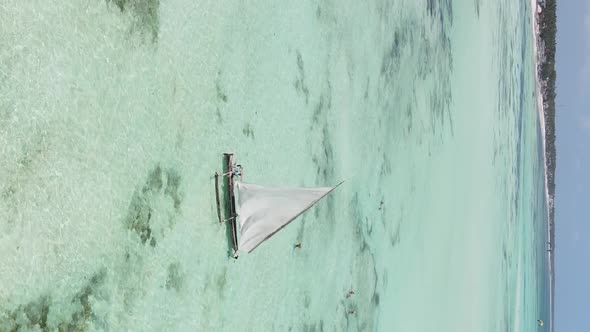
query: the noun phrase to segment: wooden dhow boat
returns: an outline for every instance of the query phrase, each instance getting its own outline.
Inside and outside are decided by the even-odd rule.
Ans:
[[[240,251],[251,252],[256,248],[298,217],[339,186],[342,182],[332,187],[269,187],[243,182],[243,167],[235,162],[234,154],[224,153],[224,159],[225,171],[221,174],[215,172],[216,199],[218,219],[220,223],[227,222],[231,235],[231,244],[233,251],[233,257],[237,259]],[[226,199],[224,201],[226,218],[222,218],[222,201],[220,195],[220,179],[225,181],[224,186],[227,191]]]

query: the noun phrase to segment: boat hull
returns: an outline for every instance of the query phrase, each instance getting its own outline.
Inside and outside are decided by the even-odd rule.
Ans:
[[[229,176],[225,177],[227,182],[227,198],[229,215],[227,223],[230,229],[231,235],[232,245],[234,252],[238,251],[237,224],[236,204],[234,192],[234,178],[232,174],[229,174]],[[234,162],[234,158],[233,154],[229,153],[224,154],[226,168],[223,172],[231,172],[233,167]]]

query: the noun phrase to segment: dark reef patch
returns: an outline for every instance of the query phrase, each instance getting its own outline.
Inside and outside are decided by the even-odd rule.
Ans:
[[[113,278],[116,284],[113,289],[107,285],[108,270],[103,268],[87,278],[88,282],[69,299],[49,290],[42,296],[18,307],[4,309],[4,303],[0,303],[0,331],[42,330],[47,331],[83,331],[88,329],[109,330],[107,313],[104,312],[105,305],[111,305],[111,292],[116,289],[123,309],[128,313],[133,312],[136,301],[144,295],[142,280],[150,277],[145,274],[145,254],[149,255],[159,245],[156,236],[162,238],[173,228],[181,212],[183,197],[181,176],[175,168],[156,165],[148,171],[142,183],[138,185],[131,198],[127,214],[122,220],[122,224],[137,240],[126,244],[120,262],[120,273]],[[181,267],[178,263],[173,263],[168,266],[166,285],[167,289],[182,292],[184,279]],[[98,311],[97,302],[101,303]]]
[[[9,184],[2,192],[1,197],[3,200],[7,200],[11,198],[17,192],[16,188],[13,184]]]
[[[220,80],[218,78],[215,82],[217,100],[223,102],[223,103],[227,103],[228,99],[227,95],[224,91],[221,86]]]
[[[224,292],[227,285],[228,279],[227,272],[228,274],[227,267],[224,267],[223,271],[216,277],[215,282],[219,296],[222,297]]]
[[[142,190],[143,193],[152,192],[157,192],[161,190],[163,185],[162,175],[162,171],[160,165],[157,165],[153,170],[149,172],[146,182]]]
[[[160,0],[105,0],[109,3],[113,3],[123,13],[128,13],[133,20],[130,29],[130,33],[135,33],[141,36],[144,40],[146,39],[152,43],[156,43],[158,39],[160,25],[159,14]]]
[[[177,262],[169,264],[167,273],[167,277],[166,281],[165,286],[167,290],[174,290],[179,293],[182,289],[184,284],[184,276],[181,271],[180,263]]]
[[[305,75],[304,64],[303,59],[301,53],[297,49],[296,54],[297,57],[296,60],[298,70],[298,74],[294,84],[295,90],[299,93],[303,95],[306,106],[309,102],[309,89],[305,82]]]
[[[164,194],[170,197],[173,201],[173,206],[177,213],[179,213],[180,206],[182,202],[183,198],[182,194],[179,191],[181,181],[181,177],[179,173],[174,169],[171,168],[166,171],[167,178],[167,182],[166,187],[164,191]]]
[[[24,305],[19,306],[11,312],[0,312],[0,331],[34,331],[38,330],[43,331],[85,331],[89,324],[100,329],[108,329],[108,327],[101,317],[93,312],[92,304],[97,301],[108,300],[108,296],[103,289],[108,271],[104,268],[93,275],[85,286],[77,293],[72,297],[71,301],[73,310],[68,318],[50,321],[48,318],[52,311],[60,311],[56,304],[53,303],[51,297],[47,295],[40,296],[39,298]]]
[[[249,138],[254,139],[254,132],[252,127],[250,123],[246,123],[243,128],[242,131],[243,135]]]
[[[320,182],[326,183],[334,177],[334,152],[330,137],[329,125],[327,117],[327,113],[331,107],[331,88],[326,95],[322,94],[314,110],[312,118],[312,131],[319,129],[319,138],[321,143],[317,149],[312,149],[318,152],[312,154],[312,160],[316,168],[316,174]]]
[[[393,81],[397,75],[399,71],[400,67],[401,55],[402,48],[406,43],[406,35],[399,32],[400,31],[394,31],[392,40],[389,49],[383,57],[381,65],[381,76],[385,78],[385,80],[389,81]]]
[[[215,81],[216,101],[216,105],[215,110],[218,123],[222,123],[223,122],[222,109],[227,102],[228,102],[228,98],[227,94],[222,86],[221,81],[222,72],[218,71],[216,80]]]
[[[14,311],[7,313],[0,313],[0,329],[4,331],[18,331],[38,329],[48,331],[47,321],[50,303],[50,299],[46,296],[42,296],[35,301],[32,301],[25,305],[17,307]]]
[[[311,302],[311,298],[308,292],[305,292],[304,295],[304,307],[305,309],[309,309]]]
[[[380,176],[383,177],[391,174],[392,172],[392,168],[390,158],[387,153],[383,153],[382,156],[382,161],[380,169]]]
[[[394,247],[398,244],[400,243],[400,223],[398,222],[395,229],[390,235],[390,243],[392,247]]]
[[[152,206],[157,201],[163,202],[172,206],[174,212],[172,216],[167,215],[168,223],[164,225],[158,225],[160,229],[174,226],[176,217],[182,212],[180,210],[183,199],[183,195],[180,189],[182,179],[179,173],[173,168],[162,169],[161,165],[156,165],[149,173],[142,188],[133,194],[127,215],[124,219],[124,224],[126,228],[136,233],[139,237],[142,244],[149,243],[150,246],[155,247],[157,243],[154,232],[154,215],[159,212],[154,210]],[[158,218],[159,221],[164,218]]]
[[[451,0],[426,0],[427,20],[409,15],[402,17],[397,27],[390,32],[390,43],[382,55],[379,81],[376,89],[381,111],[386,121],[394,121],[399,122],[404,131],[391,133],[393,139],[402,139],[414,133],[419,146],[427,135],[432,135],[436,142],[441,142],[445,130],[454,135],[452,113],[450,106],[452,100],[451,77],[453,61],[450,33],[453,21],[453,8]],[[420,111],[418,100],[424,96],[408,96],[406,86],[424,86],[430,115],[428,119],[423,120],[412,115],[415,110]],[[411,79],[400,84],[400,76],[405,70],[401,65],[409,61],[416,63],[415,72]],[[403,137],[394,137],[399,134]]]
[[[361,252],[368,249],[365,238],[363,232],[362,226],[363,224],[362,209],[358,193],[354,193],[354,194],[349,205],[349,207],[351,210],[352,234],[354,235],[355,242],[360,244],[359,248]]]
[[[0,182],[0,198],[6,201],[14,207],[12,212],[13,216],[9,216],[7,219],[9,223],[12,223],[16,217],[17,212],[16,209],[17,202],[15,201],[22,188],[26,186],[30,182],[38,168],[44,167],[44,156],[50,148],[50,141],[48,137],[48,133],[44,130],[40,130],[31,134],[30,140],[22,144],[20,151],[20,155],[17,159],[15,164],[8,164],[8,174],[7,178]]]
[[[427,10],[429,15],[433,17],[437,17],[443,24],[447,19],[451,24],[453,20],[453,11],[452,0],[427,0]]]
[[[323,186],[331,185],[335,185],[338,179],[335,179],[335,152],[331,137],[330,126],[331,124],[329,116],[332,105],[332,86],[328,79],[330,75],[327,71],[324,91],[320,95],[312,111],[308,140],[310,149],[311,160],[315,168],[316,178],[316,183]],[[334,197],[330,194],[321,205],[321,207],[314,208],[314,215],[316,219],[320,219],[331,228],[336,224],[335,219],[335,214]]]
[[[60,330],[65,329],[66,331],[79,330],[83,330],[87,322],[95,322],[95,324],[100,322],[97,315],[93,314],[90,298],[103,298],[105,294],[101,294],[100,289],[104,284],[107,274],[107,269],[101,269],[91,277],[88,283],[74,298],[72,302],[81,304],[81,309],[73,314],[70,322],[60,324]]]
[[[380,300],[380,296],[378,292],[376,290],[373,295],[371,300],[374,306],[379,306]]]
[[[152,230],[150,226],[150,222],[152,217],[152,209],[149,205],[145,198],[139,195],[135,194],[132,199],[128,214],[128,215],[125,219],[125,224],[127,228],[135,232],[140,238],[142,243],[145,244],[147,240],[151,238]]]
[[[323,332],[324,330],[324,324],[323,320],[319,320],[319,321],[309,323],[305,323],[304,322],[302,331],[307,332]]]

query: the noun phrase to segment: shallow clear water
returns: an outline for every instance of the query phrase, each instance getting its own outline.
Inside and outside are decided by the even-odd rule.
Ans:
[[[250,331],[376,330],[385,331],[526,331],[536,329],[536,320],[548,315],[545,244],[547,235],[541,147],[535,108],[529,3],[509,1],[414,1],[267,3],[252,4],[205,1],[92,1],[69,4],[7,0],[0,8],[0,252],[0,329],[162,330],[199,331],[241,330]],[[216,223],[213,173],[222,168],[222,152],[233,151],[245,169],[245,181],[268,185],[330,185],[346,181],[337,191],[253,252],[235,261],[229,258],[226,228]]]

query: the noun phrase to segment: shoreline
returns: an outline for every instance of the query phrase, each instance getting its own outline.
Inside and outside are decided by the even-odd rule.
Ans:
[[[540,66],[539,61],[538,41],[539,35],[539,27],[537,13],[537,0],[531,0],[531,19],[533,36],[533,63],[535,71],[535,90],[536,94],[537,110],[539,118],[539,124],[542,136],[542,144],[544,168],[544,172],[547,220],[547,241],[550,243],[551,249],[547,251],[549,282],[549,299],[550,321],[549,327],[551,332],[553,329],[553,291],[554,267],[552,263],[553,261],[553,243],[550,242],[552,230],[551,231],[550,210],[551,198],[549,194],[547,158],[546,151],[546,139],[545,112],[543,102],[543,96],[541,90],[541,81],[539,75]]]

